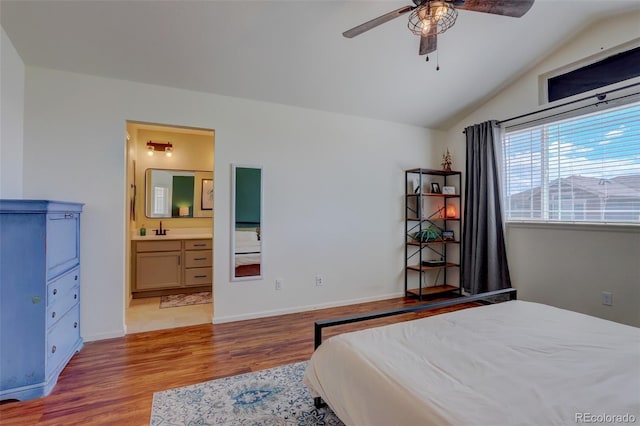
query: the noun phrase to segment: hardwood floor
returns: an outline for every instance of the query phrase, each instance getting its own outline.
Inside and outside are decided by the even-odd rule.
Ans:
[[[316,320],[414,305],[414,299],[397,298],[389,300],[216,325],[207,324],[133,334],[120,338],[86,343],[82,351],[75,355],[61,374],[57,385],[49,396],[25,402],[11,402],[0,404],[0,425],[148,425],[154,392],[309,359],[313,351],[313,324]],[[325,338],[342,332],[421,317],[472,306],[468,304],[451,308],[379,319],[357,324],[344,325],[325,330]]]

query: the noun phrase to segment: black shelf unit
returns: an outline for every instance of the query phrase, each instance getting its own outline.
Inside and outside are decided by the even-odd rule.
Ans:
[[[420,300],[453,292],[462,294],[459,271],[460,245],[462,235],[461,216],[461,199],[462,185],[461,172],[419,168],[405,170],[405,282],[404,289],[406,297],[414,297]],[[442,238],[442,231],[454,231],[454,238],[450,240]],[[444,186],[456,188],[454,194],[441,194]],[[420,236],[429,231],[435,231],[437,236],[432,235],[425,241]],[[431,183],[438,183],[441,193],[432,192]],[[448,273],[452,268],[459,269],[457,274]],[[428,284],[428,278],[433,278],[432,283]],[[414,239],[416,232],[419,237]]]

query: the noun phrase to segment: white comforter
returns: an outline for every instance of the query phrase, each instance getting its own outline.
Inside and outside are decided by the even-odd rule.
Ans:
[[[479,307],[397,324],[335,336],[322,343],[309,362],[304,381],[314,396],[321,396],[344,422],[349,426],[502,425],[575,425],[578,415],[584,420],[593,416],[632,416],[640,423],[640,329],[536,303],[512,301],[494,305]]]

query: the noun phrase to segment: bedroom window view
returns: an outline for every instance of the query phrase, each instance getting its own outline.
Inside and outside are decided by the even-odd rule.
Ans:
[[[505,132],[503,143],[504,196],[506,220],[514,221],[584,222],[597,223],[640,223],[640,102],[608,110]]]

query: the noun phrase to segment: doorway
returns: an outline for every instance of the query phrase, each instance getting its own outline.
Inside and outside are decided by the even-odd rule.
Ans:
[[[213,318],[213,207],[215,134],[213,130],[133,121],[126,121],[126,178],[127,194],[125,266],[125,328],[126,334],[207,323],[211,323]]]

